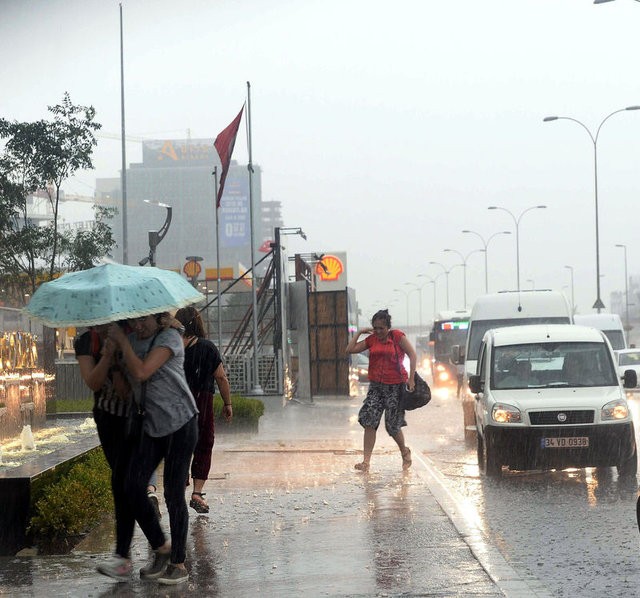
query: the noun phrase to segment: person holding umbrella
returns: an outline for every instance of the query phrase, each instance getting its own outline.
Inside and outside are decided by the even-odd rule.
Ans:
[[[142,579],[157,579],[159,583],[169,585],[187,582],[188,574],[185,565],[188,524],[188,511],[184,490],[192,454],[197,441],[197,407],[186,380],[184,370],[184,350],[182,338],[175,328],[162,328],[162,314],[154,314],[128,320],[135,333],[127,336],[117,324],[109,327],[108,337],[120,347],[137,405],[143,404],[144,416],[140,437],[135,440],[125,485],[133,513],[154,552],[150,563],[139,571]],[[169,515],[171,534],[171,544],[167,541],[151,504],[147,498],[147,481],[164,458],[164,496]]]

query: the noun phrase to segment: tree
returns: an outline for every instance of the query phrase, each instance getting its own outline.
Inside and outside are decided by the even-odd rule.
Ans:
[[[111,207],[94,206],[95,216],[95,222],[93,228],[89,230],[82,230],[69,234],[65,239],[66,255],[64,263],[68,271],[76,271],[90,268],[96,265],[98,260],[106,255],[109,255],[115,243],[111,227],[107,222],[117,214],[117,208]]]
[[[60,104],[47,107],[54,119],[31,122],[18,122],[0,118],[0,139],[6,140],[4,150],[0,157],[0,274],[14,284],[25,286],[21,296],[26,292],[33,293],[40,281],[52,279],[62,261],[68,269],[79,269],[95,263],[96,258],[109,253],[114,243],[106,220],[113,215],[103,208],[93,230],[77,234],[61,233],[58,229],[59,205],[63,183],[78,170],[93,168],[92,157],[93,147],[97,144],[94,133],[102,126],[94,121],[95,111],[93,107],[77,106],[72,103],[69,94],[65,93]],[[36,192],[44,193],[51,208],[51,221],[42,227],[31,221],[28,214],[28,199]]]

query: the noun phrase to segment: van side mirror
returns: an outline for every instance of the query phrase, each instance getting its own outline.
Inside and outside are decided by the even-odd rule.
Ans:
[[[451,347],[450,358],[452,363],[457,365],[465,363],[464,347],[458,345],[454,345]]]
[[[637,387],[638,380],[637,377],[637,372],[634,370],[625,370],[623,378],[623,384],[624,388],[633,388]]]
[[[435,333],[432,329],[429,334],[429,340],[430,342],[434,342],[435,340]]]
[[[478,393],[482,392],[482,386],[481,381],[479,375],[471,375],[468,379],[468,383],[470,391],[474,394],[478,394]]]

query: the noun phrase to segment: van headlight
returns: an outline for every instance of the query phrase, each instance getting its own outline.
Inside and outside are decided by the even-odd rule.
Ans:
[[[493,406],[492,415],[493,420],[498,423],[521,423],[522,419],[521,415],[521,411],[517,408],[511,405],[500,403],[498,403]]]
[[[610,420],[619,420],[629,418],[629,410],[626,401],[621,400],[617,400],[608,403],[601,408],[601,420],[605,421]]]

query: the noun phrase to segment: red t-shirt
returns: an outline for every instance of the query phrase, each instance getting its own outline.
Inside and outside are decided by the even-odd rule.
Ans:
[[[390,331],[385,341],[379,341],[375,334],[370,334],[365,340],[369,353],[369,359],[368,376],[370,381],[379,382],[386,384],[399,384],[407,381],[408,375],[403,365],[403,361],[405,354],[399,343],[401,338],[406,335],[400,330],[390,330]]]

